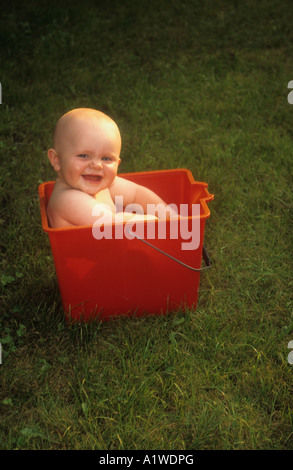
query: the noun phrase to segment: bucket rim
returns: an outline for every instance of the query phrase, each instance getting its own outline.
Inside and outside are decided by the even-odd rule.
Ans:
[[[182,168],[176,169],[168,169],[148,171],[120,173],[118,176],[123,177],[138,175],[142,176],[146,175],[174,173],[185,173],[187,176],[191,185],[195,185],[200,186],[204,189],[205,195],[198,200],[204,209],[204,213],[200,215],[200,219],[205,219],[210,217],[210,211],[208,207],[207,203],[214,199],[214,195],[208,192],[207,188],[209,183],[199,181],[195,181],[191,170]],[[42,227],[45,232],[50,233],[60,232],[74,230],[79,230],[92,229],[92,225],[73,226],[53,228],[49,226],[48,222],[45,199],[45,190],[46,186],[50,186],[55,184],[55,180],[51,180],[39,184],[38,188],[40,208],[41,213]],[[146,221],[138,223],[148,223]],[[188,216],[188,219],[193,217],[192,216]],[[120,223],[125,225],[127,222]],[[160,221],[155,221],[156,224]]]

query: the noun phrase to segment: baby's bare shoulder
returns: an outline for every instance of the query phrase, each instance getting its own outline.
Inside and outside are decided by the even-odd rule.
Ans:
[[[49,202],[53,206],[60,208],[65,204],[68,208],[68,204],[82,204],[86,203],[87,204],[91,201],[93,201],[93,198],[87,194],[83,192],[76,189],[70,188],[56,188],[56,191],[53,191],[52,195]]]
[[[56,188],[55,193],[54,190],[48,204],[47,211],[51,226],[85,225],[88,225],[93,223],[92,211],[97,202],[92,197],[87,194],[75,189],[62,189]]]

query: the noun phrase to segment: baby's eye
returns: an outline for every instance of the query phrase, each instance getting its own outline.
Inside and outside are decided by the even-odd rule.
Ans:
[[[79,154],[78,157],[84,159],[88,158],[89,157],[85,154]]]
[[[111,157],[107,156],[105,156],[101,158],[103,159],[101,160],[106,161],[111,161]]]

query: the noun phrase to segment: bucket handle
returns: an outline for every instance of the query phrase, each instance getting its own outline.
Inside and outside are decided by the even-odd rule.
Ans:
[[[127,229],[128,233],[129,233],[137,239],[143,242],[161,253],[180,264],[185,267],[193,271],[195,271],[199,272],[212,267],[212,262],[210,258],[204,245],[203,246],[202,253],[206,266],[201,268],[195,268],[184,263],[176,258],[156,247],[144,239],[140,237],[139,237],[128,228]]]

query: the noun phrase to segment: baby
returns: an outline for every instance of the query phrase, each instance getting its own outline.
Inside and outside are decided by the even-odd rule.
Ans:
[[[121,138],[119,130],[115,122],[102,112],[89,108],[77,108],[63,115],[57,123],[54,133],[54,148],[48,149],[48,158],[57,174],[57,178],[47,208],[48,221],[51,227],[59,227],[89,225],[93,225],[97,218],[92,212],[95,207],[95,214],[98,203],[103,210],[104,216],[108,214],[110,222],[116,211],[114,202],[116,196],[123,196],[123,208],[130,204],[139,204],[146,214],[147,204],[162,204],[166,207],[167,205],[159,196],[147,188],[117,176],[118,167],[120,163]],[[138,215],[128,212],[123,212],[122,221],[130,219],[141,220],[155,220],[156,216],[146,215]]]

